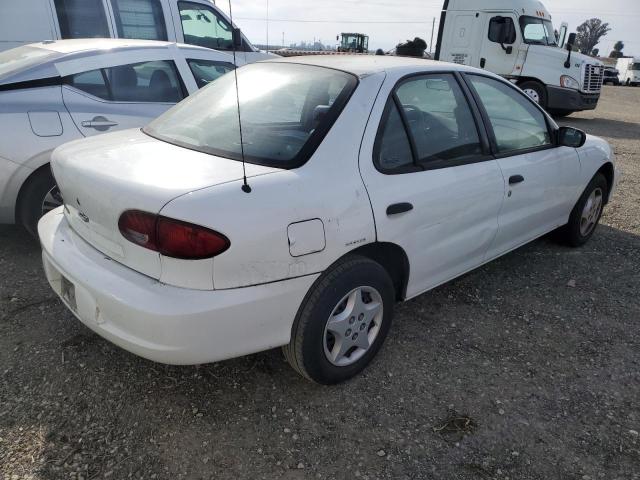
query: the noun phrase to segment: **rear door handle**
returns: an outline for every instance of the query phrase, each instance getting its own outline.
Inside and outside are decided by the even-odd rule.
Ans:
[[[522,183],[525,181],[524,177],[521,175],[514,175],[509,178],[509,183],[510,185],[514,185]]]
[[[388,216],[398,215],[404,213],[411,211],[415,207],[410,203],[406,202],[404,203],[399,203],[391,205],[388,207],[386,212]]]

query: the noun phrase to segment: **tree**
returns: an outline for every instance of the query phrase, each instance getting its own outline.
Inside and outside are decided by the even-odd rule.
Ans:
[[[404,56],[423,57],[428,45],[427,45],[426,41],[418,37],[413,40],[409,40],[405,43],[397,45],[396,50],[397,55]]]
[[[611,59],[612,58],[622,58],[624,55],[623,51],[624,47],[624,43],[621,41],[617,41],[614,46],[613,50],[610,54]]]
[[[579,47],[580,52],[587,55],[590,54],[602,38],[611,30],[608,23],[603,23],[599,18],[593,18],[584,22],[584,23],[577,27],[577,39],[576,43]]]

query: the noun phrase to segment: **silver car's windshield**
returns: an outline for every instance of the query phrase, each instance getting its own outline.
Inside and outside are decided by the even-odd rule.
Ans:
[[[247,65],[237,70],[240,111],[245,158],[248,162],[282,168],[295,168],[303,164],[315,150],[339,115],[357,84],[356,77],[348,73],[331,69],[306,65],[270,62]],[[230,72],[216,80],[145,127],[144,132],[158,139],[187,148],[240,161],[242,155],[235,75]]]
[[[0,53],[0,80],[10,75],[37,65],[62,55],[60,53],[46,49],[28,46],[23,46],[6,51]]]

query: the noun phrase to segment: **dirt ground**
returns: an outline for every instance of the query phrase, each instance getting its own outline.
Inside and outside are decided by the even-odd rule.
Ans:
[[[287,366],[279,350],[212,365],[184,368],[162,366],[134,357],[94,335],[67,312],[48,287],[42,273],[39,248],[19,227],[0,228],[0,479],[246,479],[377,478],[402,479],[640,479],[640,99],[640,89],[607,87],[597,111],[572,116],[565,121],[611,141],[625,177],[594,239],[583,249],[571,250],[544,238],[460,279],[398,307],[394,327],[376,362],[357,379],[337,387],[319,387],[301,379]]]

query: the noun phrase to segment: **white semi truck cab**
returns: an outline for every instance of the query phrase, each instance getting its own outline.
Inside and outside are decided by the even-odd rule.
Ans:
[[[603,64],[594,58],[571,51],[575,37],[573,33],[565,43],[566,29],[564,23],[557,37],[548,11],[539,0],[445,0],[441,17],[435,59],[483,68],[507,78],[518,85],[531,97],[551,113],[561,116],[578,111],[595,109],[600,96],[604,73]]]
[[[627,86],[636,86],[640,85],[640,57],[626,57],[618,59],[616,69],[618,70],[620,83]]]

